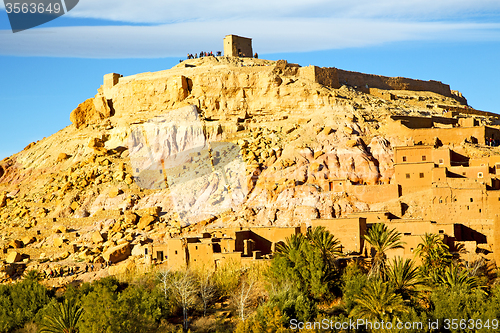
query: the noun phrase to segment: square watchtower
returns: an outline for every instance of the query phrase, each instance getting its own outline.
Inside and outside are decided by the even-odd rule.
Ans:
[[[243,57],[253,57],[252,43],[252,39],[235,35],[227,35],[224,39],[224,56]]]

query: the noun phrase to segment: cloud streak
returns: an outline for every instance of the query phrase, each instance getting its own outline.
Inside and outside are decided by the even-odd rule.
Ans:
[[[14,34],[10,31],[0,31],[0,55],[99,58],[151,58],[184,56],[186,52],[196,52],[200,50],[222,50],[222,37],[227,34],[237,34],[254,38],[255,49],[261,53],[299,52],[369,46],[402,41],[500,41],[500,23],[477,23],[482,21],[499,22],[490,18],[500,18],[500,2],[496,0],[480,0],[473,2],[469,0],[378,0],[358,0],[354,2],[317,0],[291,0],[286,3],[274,0],[255,0],[241,4],[232,0],[205,1],[195,0],[189,2],[156,0],[144,0],[140,2],[129,0],[83,0],[67,15],[71,17],[100,19],[130,23],[132,25],[76,26],[49,28],[37,28]],[[477,18],[489,18],[484,21]]]
[[[187,22],[149,26],[93,26],[46,28],[32,29],[21,33],[13,34],[9,31],[0,31],[0,54],[18,56],[28,55],[33,56],[99,58],[137,58],[182,57],[188,52],[196,52],[200,50],[222,50],[222,36],[230,33],[252,37],[256,51],[260,53],[299,52],[369,46],[401,41],[419,41],[448,40],[467,41],[490,40],[500,41],[500,24],[458,23],[436,22],[426,23],[414,22],[389,21],[365,19],[294,18],[283,18],[271,20],[229,20],[209,22]]]

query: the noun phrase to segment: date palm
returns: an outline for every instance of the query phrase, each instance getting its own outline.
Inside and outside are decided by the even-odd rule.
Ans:
[[[411,259],[403,259],[399,257],[392,261],[392,264],[388,266],[385,272],[385,276],[388,282],[394,287],[395,291],[403,297],[403,299],[407,300],[418,293],[420,287],[422,287],[424,283],[423,279],[420,277],[418,268],[416,267]]]
[[[470,270],[465,269],[461,269],[458,265],[450,265],[444,269],[443,274],[433,274],[433,279],[437,285],[445,286],[449,288],[458,288],[464,290],[468,290],[481,289],[479,279],[475,276],[470,276]]]
[[[366,235],[364,235],[365,240],[369,243],[376,252],[372,260],[372,264],[369,276],[377,276],[381,277],[385,269],[386,260],[387,260],[386,252],[392,249],[403,248],[404,242],[401,242],[401,234],[396,231],[396,229],[389,230],[385,224],[381,223],[376,223],[371,226]]]
[[[421,258],[422,262],[421,270],[423,275],[427,276],[435,274],[439,275],[445,267],[448,267],[452,261],[452,255],[449,250],[449,248],[443,241],[439,235],[427,233],[422,238],[422,242],[418,245],[415,254]]]
[[[65,300],[63,304],[58,303],[52,305],[51,313],[45,316],[42,323],[39,333],[75,333],[79,332],[77,325],[83,313],[83,308],[78,305],[73,301]]]
[[[336,256],[340,256],[342,254],[340,241],[333,236],[335,235],[332,234],[322,226],[318,226],[308,230],[306,235],[306,239],[316,248],[319,250],[324,261],[331,267],[331,264]]]
[[[364,319],[372,321],[389,321],[397,319],[403,314],[407,312],[403,298],[395,292],[395,290],[388,282],[384,282],[378,278],[374,278],[369,280],[368,284],[363,289],[360,295],[355,297],[356,306],[354,307],[349,316],[358,319]]]
[[[276,253],[279,255],[289,258],[292,252],[296,251],[300,251],[304,245],[305,239],[303,235],[301,234],[294,235],[296,234],[286,238],[284,243],[279,243],[276,247]]]

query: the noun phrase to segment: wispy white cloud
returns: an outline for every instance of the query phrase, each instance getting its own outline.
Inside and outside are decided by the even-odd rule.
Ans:
[[[209,22],[188,22],[148,26],[110,26],[42,28],[29,30],[15,34],[9,31],[0,31],[0,54],[13,55],[106,58],[146,58],[184,56],[186,52],[196,53],[200,50],[222,50],[222,36],[230,33],[254,38],[254,48],[260,53],[297,52],[376,45],[390,42],[420,40],[493,40],[500,41],[500,24],[450,23],[432,23],[389,21],[364,19],[340,19],[334,20],[327,18],[283,18],[271,20],[229,20]]]
[[[87,0],[82,2],[69,14],[72,16],[104,19],[140,23],[165,23],[175,21],[185,21],[198,20],[207,21],[233,18],[255,18],[259,19],[287,17],[320,17],[343,18],[410,18],[416,20],[425,20],[460,19],[482,15],[500,14],[500,2],[496,0],[403,0],[359,0],[355,1],[335,0],[290,0],[286,2],[279,0],[258,0],[239,2],[232,0],[220,0],[204,1],[200,0],[184,1],[145,0],[138,2],[134,0]]]
[[[254,0],[241,4],[232,0],[194,1],[133,0],[86,0],[80,2],[68,15],[73,17],[102,19],[134,23],[134,25],[106,26],[75,26],[52,28],[37,28],[14,34],[10,31],[0,31],[0,54],[9,55],[115,58],[183,56],[187,52],[222,49],[222,37],[227,34],[238,34],[254,38],[254,46],[259,53],[296,52],[377,45],[390,42],[424,40],[500,40],[500,23],[481,23],[478,17],[492,15],[500,18],[500,1],[496,0],[404,0],[360,0],[348,2],[344,0],[290,0],[286,3],[274,0]]]

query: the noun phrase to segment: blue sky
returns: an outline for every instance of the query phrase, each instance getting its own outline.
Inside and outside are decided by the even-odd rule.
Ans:
[[[256,0],[239,4],[233,0],[193,1],[187,2],[156,0],[133,1],[129,0],[82,0],[74,9],[64,16],[36,28],[13,34],[4,7],[0,3],[0,159],[22,150],[29,143],[50,135],[70,124],[69,114],[78,104],[95,95],[104,74],[114,72],[129,75],[141,72],[162,70],[172,67],[188,52],[221,50],[224,34],[235,34],[252,37],[255,51],[264,59],[283,59],[303,65],[316,65],[390,76],[401,76],[427,80],[439,80],[462,92],[472,106],[478,109],[500,113],[498,102],[500,83],[500,0],[378,0],[338,1],[308,0],[290,0],[286,6],[278,0]]]

